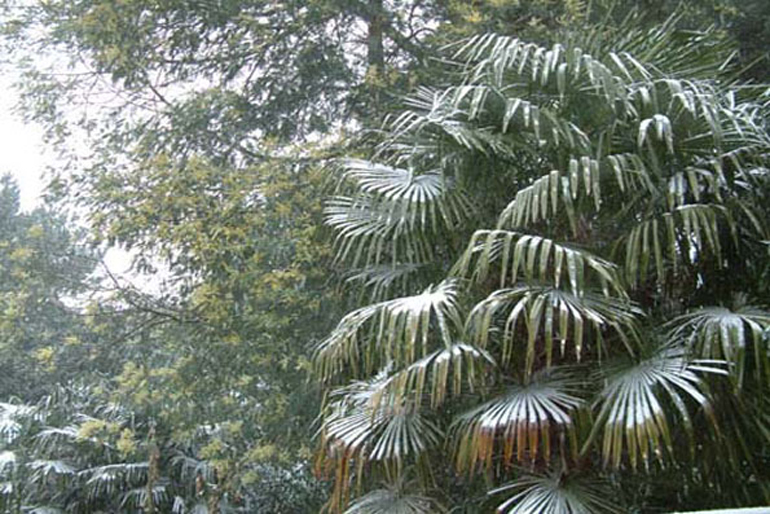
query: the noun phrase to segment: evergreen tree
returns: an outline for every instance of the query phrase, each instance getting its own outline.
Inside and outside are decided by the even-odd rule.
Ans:
[[[84,371],[87,366],[88,348],[80,345],[86,331],[78,311],[71,305],[95,285],[90,279],[98,261],[98,254],[85,245],[83,230],[72,230],[65,216],[42,208],[26,213],[20,211],[18,187],[8,174],[0,178],[0,399],[16,397],[25,401],[35,401],[59,381],[68,376]]]

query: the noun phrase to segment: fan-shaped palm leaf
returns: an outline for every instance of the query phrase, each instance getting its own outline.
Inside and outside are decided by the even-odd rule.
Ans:
[[[337,259],[341,261],[350,258],[354,264],[379,264],[383,260],[383,254],[387,255],[391,261],[423,262],[432,259],[432,250],[425,233],[418,230],[410,230],[404,217],[393,217],[393,213],[382,209],[373,198],[364,196],[356,198],[337,196],[327,202],[325,210],[327,224],[336,230]]]
[[[506,36],[487,34],[469,38],[454,56],[473,67],[473,71],[465,74],[475,79],[502,87],[526,80],[528,86],[537,85],[539,90],[556,91],[561,96],[570,91],[589,91],[601,94],[605,103],[611,106],[624,105],[627,101],[623,87],[646,82],[661,76],[677,79],[681,77],[712,79],[725,73],[726,64],[736,56],[730,42],[713,30],[690,34],[686,41],[676,27],[677,17],[672,17],[667,23],[645,32],[627,22],[610,38],[597,32],[606,28],[585,30],[573,35],[568,43],[545,47]]]
[[[601,482],[562,473],[556,473],[545,476],[526,474],[509,484],[493,490],[488,494],[513,493],[511,497],[498,506],[497,512],[509,514],[592,514],[621,512],[620,506],[610,500],[611,494],[608,488]]]
[[[465,252],[455,268],[458,275],[463,276],[471,275],[478,283],[486,280],[492,262],[500,261],[500,287],[504,287],[508,278],[515,284],[521,273],[527,281],[537,280],[542,281],[553,280],[554,287],[558,288],[563,278],[570,285],[572,293],[579,295],[584,292],[586,281],[586,269],[593,272],[607,295],[611,285],[613,292],[621,296],[626,296],[616,272],[616,265],[593,255],[587,251],[566,246],[544,237],[505,230],[480,230],[475,232]]]
[[[520,322],[525,326],[527,335],[525,369],[526,374],[531,373],[537,352],[536,342],[543,341],[547,367],[552,363],[554,338],[559,340],[563,356],[569,340],[574,347],[576,357],[580,361],[585,341],[584,333],[587,324],[591,329],[597,353],[601,356],[604,342],[603,331],[609,327],[619,336],[630,353],[634,353],[630,343],[636,336],[635,319],[641,312],[629,302],[588,293],[578,296],[555,288],[533,285],[498,290],[475,306],[468,319],[468,330],[483,349],[487,346],[495,317],[502,310],[507,310],[502,341],[502,363],[507,364],[513,355],[515,335]],[[569,335],[571,325],[573,334]]]
[[[350,313],[342,319],[335,330],[316,350],[315,359],[319,374],[324,379],[328,379],[348,365],[356,369],[363,354],[366,369],[371,372],[378,361],[382,365],[388,365],[391,361],[413,363],[419,353],[426,357],[430,349],[429,335],[432,324],[437,328],[437,336],[447,348],[453,344],[453,332],[460,330],[462,324],[456,302],[457,291],[454,282],[446,281],[428,288],[421,294],[387,301],[364,307]]]
[[[28,465],[34,472],[32,480],[37,482],[45,480],[50,476],[70,476],[77,473],[77,469],[67,462],[60,460],[36,460],[29,463]]]
[[[126,492],[123,496],[121,503],[121,507],[128,507],[140,509],[147,505],[148,492],[147,487],[137,487]],[[166,500],[168,495],[166,486],[161,484],[153,487],[152,492],[152,500],[154,505],[162,505]]]
[[[676,318],[669,323],[670,328],[669,339],[683,342],[699,358],[727,360],[733,364],[731,370],[739,385],[743,384],[747,355],[753,349],[754,363],[758,379],[764,372],[766,380],[770,380],[770,367],[768,363],[768,342],[762,333],[770,327],[770,312],[751,306],[742,306],[734,311],[724,307],[706,307],[698,309]]]
[[[397,289],[403,291],[414,290],[414,281],[421,278],[420,274],[427,266],[423,263],[398,263],[396,264],[385,264],[369,266],[353,270],[346,281],[350,283],[357,284],[363,289],[369,291],[371,300],[375,301],[384,299],[390,291]]]
[[[360,160],[347,160],[344,164],[346,169],[345,178],[354,184],[354,196],[338,196],[328,202],[326,210],[326,223],[336,229],[339,250],[338,259],[344,259],[352,256],[354,266],[364,258],[367,263],[379,264],[385,251],[392,260],[399,259],[409,262],[419,262],[429,260],[430,254],[425,254],[430,247],[424,240],[426,234],[443,230],[450,230],[463,223],[473,211],[472,206],[462,192],[453,186],[453,181],[435,170],[417,174],[411,170],[395,168]]]
[[[405,492],[398,486],[374,490],[355,500],[345,512],[345,514],[428,514],[446,512],[445,508],[436,500],[427,496]]]
[[[381,394],[373,399],[372,407],[377,409],[383,397],[389,397],[389,401],[397,403],[402,402],[410,394],[414,402],[415,408],[419,408],[426,383],[430,376],[429,389],[431,408],[436,408],[445,401],[450,385],[450,369],[451,373],[451,388],[454,395],[459,395],[463,389],[463,382],[467,383],[467,390],[473,391],[481,367],[495,365],[494,360],[486,351],[465,343],[455,343],[450,346],[441,348],[418,360],[404,369],[390,376]]]
[[[447,164],[460,154],[470,150],[483,155],[509,159],[515,156],[508,139],[498,132],[490,130],[479,130],[467,123],[471,117],[472,107],[463,104],[469,90],[476,90],[475,96],[481,95],[499,101],[503,96],[497,91],[490,95],[487,86],[461,86],[438,90],[422,87],[406,98],[406,103],[410,108],[393,119],[388,125],[391,136],[382,144],[381,153],[394,153],[399,160],[410,159],[442,150],[441,169],[447,169]],[[414,140],[418,134],[420,140]],[[530,116],[529,109],[525,115]]]
[[[664,449],[673,454],[671,423],[672,416],[667,411],[667,401],[673,408],[693,443],[693,425],[687,405],[688,400],[697,403],[715,424],[706,384],[698,373],[726,373],[718,362],[710,361],[689,363],[682,347],[664,347],[651,357],[629,368],[621,369],[609,378],[609,382],[601,393],[599,403],[601,407],[591,438],[601,430],[604,434],[602,449],[605,463],[618,467],[622,461],[624,446],[632,467],[636,467],[639,457],[648,465],[651,452],[662,460]]]
[[[509,465],[515,457],[520,462],[527,458],[532,461],[537,460],[541,447],[544,460],[549,461],[551,453],[551,439],[554,434],[568,434],[575,452],[575,435],[572,416],[583,402],[575,395],[580,381],[563,371],[556,370],[550,373],[538,375],[528,384],[510,386],[506,392],[460,416],[452,425],[454,436],[458,469],[472,471],[481,464],[491,467],[496,447],[502,450],[502,461]]]
[[[649,163],[660,173],[664,169],[658,167],[654,155],[673,154],[675,147],[678,151],[687,150],[687,158],[711,159],[714,155],[714,150],[725,152],[767,145],[768,138],[757,115],[756,104],[736,102],[731,96],[725,95],[711,81],[695,81],[662,77],[651,81],[635,85],[630,94],[639,111],[646,113],[647,117],[636,119],[636,143],[638,154],[650,157]],[[718,156],[725,157],[724,152]]]
[[[179,467],[181,476],[184,480],[193,481],[199,475],[203,477],[206,481],[211,482],[215,481],[215,469],[209,461],[196,459],[180,452],[172,457],[171,461],[172,465]]]
[[[338,390],[333,395],[339,398],[328,406],[328,413],[324,418],[320,432],[322,445],[326,446],[334,454],[340,453],[347,458],[358,458],[362,460],[389,460],[401,463],[405,457],[418,455],[439,442],[442,434],[438,427],[417,410],[412,402],[388,403],[379,400],[388,383],[387,373],[380,373],[374,380],[359,382]]]
[[[614,64],[620,63],[627,76],[617,74],[608,66],[576,46],[566,47],[560,43],[548,48],[506,36],[487,34],[470,39],[466,45],[457,52],[456,57],[475,64],[474,71],[471,76],[473,80],[481,80],[499,86],[514,84],[523,79],[532,84],[537,84],[541,90],[551,91],[563,98],[568,89],[589,90],[600,96],[606,104],[616,108],[627,102],[623,85],[633,80],[619,57],[615,55]]]
[[[35,436],[37,447],[43,452],[54,449],[64,442],[70,442],[78,440],[80,432],[78,425],[72,425],[60,428],[58,427],[48,427],[38,432]]]
[[[658,280],[662,281],[665,276],[666,256],[675,270],[677,263],[691,261],[695,262],[701,259],[706,250],[710,250],[719,264],[721,255],[721,249],[719,225],[719,217],[724,218],[728,227],[735,229],[728,211],[723,206],[715,204],[690,204],[676,207],[673,212],[663,214],[661,218],[655,218],[635,224],[626,236],[621,237],[616,252],[622,247],[625,253],[625,265],[624,270],[627,280],[632,286],[645,279],[650,265],[654,262],[654,267]]]
[[[589,157],[584,157],[579,160],[571,158],[567,174],[555,169],[539,178],[530,185],[519,190],[514,198],[503,211],[499,217],[498,228],[509,227],[513,229],[527,227],[539,221],[555,217],[559,210],[559,205],[562,204],[574,233],[577,229],[574,200],[583,189],[587,196],[592,196],[597,210],[601,204],[599,163]]]
[[[445,89],[432,95],[432,105],[424,106],[415,101],[410,104],[423,110],[408,111],[409,124],[403,124],[393,127],[400,129],[396,134],[401,138],[416,132],[433,132],[444,135],[460,147],[501,158],[514,157],[513,150],[527,151],[524,145],[528,143],[536,147],[546,143],[556,146],[566,146],[576,151],[584,152],[590,150],[589,137],[573,123],[563,117],[547,99],[539,104],[526,97],[525,90],[518,96],[516,89],[510,87],[503,89],[488,83],[473,83]],[[480,119],[494,126],[494,130],[480,131],[468,123]],[[451,112],[451,116],[434,116],[437,110]],[[397,121],[401,121],[406,117],[402,115]]]
[[[387,406],[380,399],[388,384],[388,371],[383,371],[367,382],[357,382],[334,393],[335,400],[325,407],[319,432],[322,453],[319,463],[330,460],[336,469],[335,487],[331,498],[332,506],[346,506],[350,479],[351,462],[358,462],[358,480],[363,480],[363,466],[369,461],[385,461],[386,468],[391,463],[395,464],[397,472],[402,469],[405,458],[417,458],[427,449],[438,445],[443,435],[437,426],[415,409],[413,402],[392,403],[393,396],[387,396]],[[372,406],[379,401],[377,408]]]
[[[89,496],[92,498],[102,497],[115,498],[127,490],[138,484],[145,483],[149,466],[148,462],[139,462],[137,463],[129,463],[109,464],[86,469],[77,473],[86,479],[85,485],[89,491]]]

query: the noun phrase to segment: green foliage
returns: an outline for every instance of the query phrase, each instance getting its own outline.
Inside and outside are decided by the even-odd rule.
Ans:
[[[407,83],[406,71],[423,56],[424,41],[441,8],[419,1],[383,2],[379,0],[341,1],[337,0],[273,2],[233,0],[219,2],[130,0],[80,0],[37,3],[10,3],[6,8],[5,40],[27,70],[25,96],[29,115],[44,122],[55,140],[77,132],[79,127],[92,132],[94,148],[104,149],[107,159],[128,149],[139,149],[148,157],[161,152],[180,157],[203,155],[223,161],[255,161],[273,152],[270,141],[294,141],[332,132],[352,120],[373,119],[390,98],[384,92],[391,88],[402,89]],[[50,69],[36,59],[28,59],[31,41],[45,51],[56,49],[71,61],[66,71],[56,66]],[[96,114],[81,120],[68,115],[73,106],[97,105]]]
[[[18,188],[7,174],[0,179],[0,364],[0,398],[18,397],[27,400],[36,400],[52,385],[73,373],[86,372],[83,361],[89,359],[88,349],[77,344],[85,335],[78,311],[68,304],[91,287],[89,277],[98,263],[98,255],[86,246],[83,231],[69,230],[67,219],[56,212],[40,209],[27,213],[20,212]]]
[[[90,244],[57,209],[19,213],[18,192],[6,178],[0,186],[0,398],[20,397],[0,406],[0,502],[8,512],[318,512],[327,496],[323,481],[311,475],[312,431],[317,429],[316,475],[335,479],[327,509],[342,512],[479,512],[604,512],[760,504],[769,501],[768,389],[770,192],[767,88],[739,83],[739,77],[767,78],[761,42],[768,16],[763,2],[722,0],[698,2],[581,0],[386,1],[380,0],[248,1],[53,0],[2,4],[2,40],[21,69],[24,114],[44,124],[51,142],[72,150],[49,187],[50,205],[75,206],[92,233]],[[130,250],[138,287],[108,273],[96,281],[97,246]],[[341,154],[335,192],[325,204],[329,163]]]
[[[432,499],[427,497],[423,497],[401,493],[396,487],[393,488],[374,490],[356,501],[346,512],[346,514],[383,514],[397,512],[408,514],[418,514],[438,512],[445,512],[445,509],[439,505]]]
[[[113,397],[157,423],[159,433],[170,443],[185,443],[191,457],[212,468],[214,474],[207,497],[253,498],[267,494],[261,490],[282,475],[305,491],[288,492],[280,501],[297,502],[309,510],[317,500],[318,490],[306,475],[310,451],[307,443],[316,403],[315,390],[307,386],[308,371],[307,344],[325,331],[327,315],[335,309],[337,291],[326,287],[328,271],[324,266],[332,252],[319,236],[321,177],[314,168],[274,165],[240,169],[218,167],[201,160],[192,160],[180,168],[161,156],[126,174],[105,174],[88,184],[93,226],[110,241],[135,251],[137,266],[163,266],[167,292],[152,299],[132,290],[122,291],[115,301],[125,306],[134,323],[148,323],[132,337],[136,353],[117,377]],[[296,508],[289,502],[276,510]]]
[[[463,503],[451,493],[460,480],[476,494],[507,492],[499,512],[612,512],[646,508],[660,502],[668,508],[760,504],[767,501],[766,453],[750,449],[767,447],[765,381],[768,323],[766,307],[718,307],[736,294],[767,302],[763,279],[768,256],[766,249],[747,256],[741,249],[761,246],[768,231],[763,200],[768,181],[767,97],[762,88],[743,88],[735,82],[733,46],[719,31],[680,32],[675,25],[686,13],[650,30],[636,28],[630,18],[620,28],[588,27],[547,46],[501,35],[476,35],[457,45],[447,62],[457,78],[441,88],[419,88],[388,124],[372,161],[343,161],[339,190],[357,192],[343,208],[336,197],[328,202],[327,223],[338,233],[338,260],[354,268],[373,266],[386,299],[350,312],[315,352],[319,379],[336,386],[324,411],[319,453],[337,467],[331,509],[345,511],[350,489],[358,491],[413,471],[420,477],[406,492],[420,496],[434,494],[448,504]],[[383,454],[370,451],[384,424],[398,416],[404,429]],[[658,483],[674,476],[688,485],[675,495],[655,495]],[[387,263],[394,274],[410,265],[410,281],[393,281],[385,274]],[[412,442],[447,434],[442,450]],[[732,484],[719,495],[700,495],[715,481]],[[531,475],[516,471],[516,464],[530,465]],[[480,209],[458,209],[457,198]],[[442,185],[419,194],[423,182]],[[447,396],[450,367],[455,394]],[[618,503],[607,503],[607,494],[618,495]],[[356,415],[339,407],[355,405]],[[473,481],[483,471],[485,484]]]
[[[29,402],[40,397],[25,382],[45,390],[70,380],[78,368],[84,371],[80,379],[97,382],[85,392],[91,403],[62,404],[59,417],[46,417],[47,428],[31,428],[30,437],[15,442],[14,455],[32,455],[29,462],[61,462],[72,468],[69,474],[51,464],[12,477],[25,492],[13,497],[20,507],[45,504],[85,512],[141,508],[168,511],[208,504],[209,511],[234,509],[247,512],[259,505],[272,511],[317,511],[325,493],[309,472],[311,424],[317,409],[316,390],[308,385],[307,344],[330,329],[327,316],[337,307],[337,289],[327,287],[331,249],[320,235],[322,176],[315,168],[280,164],[245,170],[213,166],[200,158],[180,168],[161,156],[128,173],[93,174],[77,186],[88,192],[91,227],[107,242],[122,245],[134,252],[136,268],[156,281],[157,293],[150,295],[108,274],[93,301],[78,295],[96,286],[68,282],[79,278],[75,257],[52,261],[68,268],[47,270],[43,266],[56,248],[53,238],[39,253],[41,265],[32,268],[34,252],[24,257],[24,267],[10,268],[17,289],[48,294],[71,319],[41,341],[44,331],[33,325],[28,329],[46,349],[29,354],[30,369],[14,368],[24,378],[9,377],[10,395],[22,392]],[[20,231],[29,219],[15,212],[15,191],[8,186],[9,212]],[[13,260],[27,241],[9,233],[8,259]],[[59,296],[68,293],[75,302],[72,308],[65,308]],[[51,488],[41,489],[35,480],[48,480]]]

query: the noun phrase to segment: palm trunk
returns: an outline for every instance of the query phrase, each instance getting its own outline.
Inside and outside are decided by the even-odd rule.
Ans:
[[[220,482],[218,473],[214,470],[213,482],[208,489],[208,496],[207,500],[208,514],[220,514],[220,504],[222,493],[223,484]]]
[[[208,514],[220,514],[220,505],[221,495],[218,488],[213,488],[212,492],[209,497],[208,502]]]
[[[155,436],[154,429],[150,429],[149,440],[148,478],[147,480],[146,491],[145,510],[147,514],[155,514],[156,510],[155,508],[153,495],[155,486],[159,477],[159,472],[160,450],[155,440]]]

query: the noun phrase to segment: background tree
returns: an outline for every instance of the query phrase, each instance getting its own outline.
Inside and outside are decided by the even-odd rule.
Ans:
[[[240,170],[221,168],[200,161],[179,169],[160,157],[139,174],[134,169],[123,176],[127,188],[108,187],[88,194],[98,206],[93,211],[111,213],[93,222],[109,237],[168,267],[169,297],[155,298],[149,310],[174,313],[160,334],[166,365],[155,359],[142,373],[155,373],[159,366],[168,370],[158,390],[178,392],[158,413],[174,435],[203,425],[229,427],[230,433],[201,439],[198,457],[212,462],[221,477],[228,476],[234,493],[249,485],[257,495],[259,475],[270,481],[275,473],[264,473],[269,467],[296,471],[297,462],[307,462],[309,430],[316,402],[312,388],[307,391],[307,345],[323,333],[337,302],[334,289],[329,289],[327,272],[322,263],[330,250],[318,237],[321,211],[318,174],[309,167]],[[126,189],[146,191],[144,195],[126,198],[119,192]],[[127,376],[126,393],[137,391]],[[140,302],[135,307],[141,312],[147,305]]]
[[[98,262],[98,254],[85,245],[83,231],[71,230],[64,215],[42,208],[26,213],[20,212],[18,187],[9,176],[5,174],[0,181],[0,397],[6,399],[13,396],[28,401],[35,401],[54,384],[71,374],[85,371],[84,361],[89,358],[86,350],[77,346],[85,331],[80,315],[71,303],[93,286],[90,277]]]
[[[323,263],[331,251],[320,236],[322,176],[312,167],[290,165],[242,171],[197,160],[180,169],[160,156],[138,170],[101,177],[87,193],[93,209],[92,227],[108,241],[124,245],[136,255],[136,267],[156,280],[155,293],[147,294],[108,274],[93,300],[81,299],[82,309],[70,312],[81,324],[77,342],[66,343],[68,335],[52,334],[50,344],[56,351],[86,352],[87,360],[77,364],[88,387],[78,400],[57,407],[65,416],[46,415],[29,438],[17,440],[13,452],[66,463],[70,470],[49,490],[39,487],[35,473],[17,481],[28,485],[22,504],[83,510],[142,508],[159,512],[205,505],[209,512],[317,511],[325,494],[309,471],[311,424],[318,406],[317,392],[308,384],[308,345],[328,330],[338,301]],[[21,389],[25,378],[46,391],[73,378],[73,368],[63,367],[57,375],[47,368],[12,383]],[[52,428],[50,446],[35,443],[48,434],[46,426]]]
[[[320,2],[171,2],[92,0],[74,2],[10,3],[5,33],[15,53],[23,55],[33,47],[60,51],[71,60],[69,71],[54,67],[48,70],[40,59],[29,61],[29,115],[50,123],[52,136],[63,129],[62,106],[91,105],[87,119],[79,120],[89,130],[99,130],[93,142],[103,139],[113,153],[130,143],[140,145],[147,154],[157,150],[179,158],[196,153],[220,159],[251,160],[265,155],[265,139],[294,140],[338,130],[349,122],[375,116],[386,98],[378,92],[404,79],[399,76],[422,57],[422,43],[436,17],[436,7],[425,1],[327,0]]]

